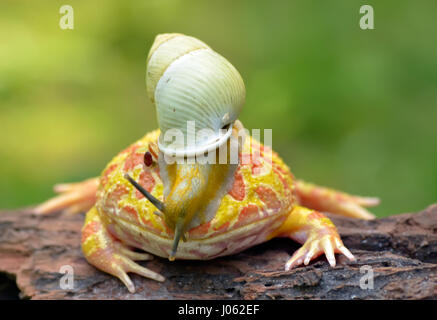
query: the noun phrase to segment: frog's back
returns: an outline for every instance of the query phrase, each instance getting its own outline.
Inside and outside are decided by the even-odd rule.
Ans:
[[[233,185],[221,200],[214,218],[188,231],[187,241],[179,244],[177,258],[188,259],[206,259],[238,252],[268,239],[270,234],[282,223],[294,204],[293,177],[288,168],[277,154],[250,137],[246,140],[240,156],[240,163],[234,175]],[[159,215],[155,214],[156,208],[146,199],[123,177],[126,172],[153,195],[164,202],[164,189],[158,166],[158,153],[156,143],[159,136],[159,129],[148,134],[118,154],[107,166],[102,173],[96,206],[109,231],[118,238],[129,244],[160,256],[167,257],[170,251],[174,235]],[[252,150],[260,150],[253,154]]]

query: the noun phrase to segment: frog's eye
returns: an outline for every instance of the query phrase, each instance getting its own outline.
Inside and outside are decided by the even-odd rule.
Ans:
[[[153,163],[153,159],[152,155],[148,150],[146,153],[145,151],[144,158],[144,164],[148,167],[152,165]]]
[[[164,212],[164,205],[161,201],[156,198],[150,193],[139,185],[135,180],[126,173],[124,176],[132,185],[150,201],[156,208],[162,212]]]

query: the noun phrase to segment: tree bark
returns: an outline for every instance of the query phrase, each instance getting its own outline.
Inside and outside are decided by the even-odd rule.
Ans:
[[[372,221],[366,221],[330,216],[338,228],[345,244],[357,258],[357,262],[350,262],[343,256],[337,255],[337,267],[331,268],[323,256],[307,266],[284,272],[285,262],[300,245],[288,239],[275,239],[247,250],[239,254],[208,261],[178,261],[172,262],[161,258],[139,263],[166,276],[166,281],[161,283],[130,274],[138,292],[131,294],[118,279],[100,271],[87,263],[80,249],[80,232],[83,222],[83,215],[69,215],[60,213],[44,216],[32,215],[28,209],[0,212],[0,298],[4,299],[17,297],[35,299],[437,299],[437,203],[420,212],[413,214],[402,214]],[[62,266],[72,266],[74,280],[72,289],[61,289],[60,284],[65,282],[64,274],[60,270]]]

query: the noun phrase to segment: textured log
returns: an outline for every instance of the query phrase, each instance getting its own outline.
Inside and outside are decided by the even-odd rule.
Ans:
[[[419,213],[398,215],[373,221],[363,221],[344,218],[332,217],[345,243],[358,259],[353,263],[339,255],[335,269],[330,267],[324,258],[320,258],[308,266],[286,272],[282,270],[287,259],[299,245],[288,239],[276,239],[245,251],[237,255],[206,261],[170,261],[159,258],[143,263],[147,267],[164,275],[167,279],[164,284],[132,275],[137,291],[131,295],[118,279],[99,271],[87,263],[80,250],[80,233],[84,215],[72,216],[60,213],[42,217],[33,215],[27,210],[0,212],[0,298],[13,298],[16,293],[14,282],[18,285],[21,298],[44,299],[437,299],[437,208],[436,204]],[[63,274],[59,272],[61,267],[66,265],[71,266],[74,272],[74,289],[60,289],[60,282]],[[364,271],[370,266],[373,270],[373,289],[362,289],[359,283],[368,273]]]

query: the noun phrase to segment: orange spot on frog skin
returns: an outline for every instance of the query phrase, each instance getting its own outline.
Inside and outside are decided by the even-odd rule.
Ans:
[[[100,181],[100,182],[103,187],[108,182],[109,176],[118,166],[118,165],[119,164],[115,163],[106,168],[102,174]]]
[[[240,212],[238,220],[235,226],[236,227],[247,224],[257,219],[259,215],[259,209],[256,205],[250,204],[249,205],[243,208]]]
[[[130,217],[138,224],[139,224],[139,220],[138,213],[134,207],[129,206],[125,206],[123,209],[128,215]]]
[[[161,219],[161,224],[164,230],[162,231],[161,229],[161,235],[174,237],[174,233],[168,226],[165,222],[164,219]]]
[[[258,186],[255,191],[260,199],[266,204],[267,208],[277,210],[281,208],[281,203],[278,199],[275,193],[272,189],[262,186]]]
[[[114,190],[110,191],[107,198],[107,204],[104,205],[106,206],[110,205],[115,207],[124,195],[128,194],[128,190],[125,186],[121,185],[117,185]]]
[[[211,221],[204,223],[196,227],[191,229],[189,232],[189,236],[192,237],[197,237],[202,236],[208,233],[209,229],[211,225]]]
[[[260,175],[265,169],[263,158],[263,146],[259,145],[260,144],[253,143],[253,139],[252,141],[252,148],[251,153],[244,153],[240,155],[242,165],[249,165],[251,166],[252,174],[255,175]]]
[[[256,176],[256,175],[260,175],[263,172],[264,166],[262,163],[254,163],[252,166],[252,174]]]
[[[256,166],[261,166],[263,163],[261,154],[256,153],[252,153],[251,158],[251,163]]]
[[[317,211],[313,211],[312,213],[308,215],[308,220],[317,219],[325,218],[324,217],[324,215],[323,215]]]
[[[292,173],[286,170],[282,167],[279,165],[275,163],[273,163],[273,167],[284,175],[290,175],[293,180],[294,178],[294,177]]]
[[[140,175],[138,183],[149,192],[153,192],[152,191],[155,185],[155,180],[150,172],[151,171],[142,171]],[[145,197],[137,190],[136,189],[135,195],[137,199],[141,199]]]
[[[135,144],[129,146],[120,152],[119,154],[131,153],[135,151],[135,150],[139,148],[139,146],[136,142]]]
[[[228,192],[228,194],[238,201],[242,201],[245,197],[245,186],[244,179],[242,175],[242,174],[237,171],[234,176],[234,181],[232,189]]]
[[[241,159],[241,163],[242,165],[246,165],[251,163],[251,155],[247,153],[243,153],[243,155],[242,153],[240,157]]]
[[[121,199],[122,196],[128,194],[128,190],[126,186],[122,185],[117,185],[114,190],[110,193],[111,197],[115,198],[117,201]]]
[[[84,242],[88,237],[93,235],[97,233],[101,226],[101,224],[97,221],[91,221],[87,223],[82,230],[82,233],[81,242]]]
[[[224,231],[229,227],[230,223],[229,221],[217,227],[214,227],[214,230],[217,231]]]
[[[290,190],[290,185],[287,181],[282,173],[278,170],[276,169],[278,168],[273,167],[273,170],[280,180],[282,182],[284,190]]]
[[[152,222],[148,219],[142,216],[140,217],[142,222],[143,222],[143,225],[145,225],[149,227],[154,230],[160,231],[161,230],[157,230],[154,226]]]
[[[126,159],[124,166],[124,170],[126,171],[130,171],[139,164],[141,164],[143,163],[144,155],[143,153],[137,153],[136,150],[137,150],[139,146],[138,145],[134,145],[131,149],[130,153]]]

